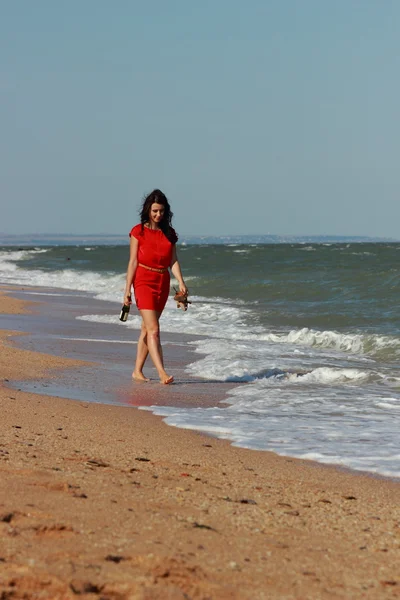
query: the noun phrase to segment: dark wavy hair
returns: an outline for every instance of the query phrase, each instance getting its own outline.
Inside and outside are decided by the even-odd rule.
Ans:
[[[154,189],[151,193],[146,196],[143,201],[142,207],[139,213],[143,232],[144,225],[150,221],[150,212],[151,206],[155,203],[162,205],[164,208],[164,215],[162,220],[159,225],[164,234],[172,243],[176,243],[178,238],[172,226],[172,222],[173,212],[172,212],[167,198],[163,192],[158,189]]]

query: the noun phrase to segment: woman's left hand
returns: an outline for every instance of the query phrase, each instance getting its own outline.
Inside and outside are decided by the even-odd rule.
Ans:
[[[184,282],[183,282],[179,284],[179,291],[183,294],[188,295],[189,290]]]

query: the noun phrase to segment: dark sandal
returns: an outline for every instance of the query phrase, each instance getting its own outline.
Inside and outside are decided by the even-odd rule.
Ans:
[[[174,287],[175,293],[174,299],[177,303],[177,309],[181,308],[182,310],[186,311],[188,307],[188,304],[192,304],[191,303],[188,299],[188,292],[181,292]]]

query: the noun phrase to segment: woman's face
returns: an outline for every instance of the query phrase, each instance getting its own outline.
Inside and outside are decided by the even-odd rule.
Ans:
[[[163,219],[165,210],[163,205],[157,203],[153,203],[151,206],[149,216],[150,224],[159,225],[159,224]]]

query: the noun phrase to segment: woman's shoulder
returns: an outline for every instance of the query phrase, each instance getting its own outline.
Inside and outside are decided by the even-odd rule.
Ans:
[[[129,237],[133,237],[138,238],[141,234],[142,236],[142,225],[139,223],[132,228],[129,234]]]

